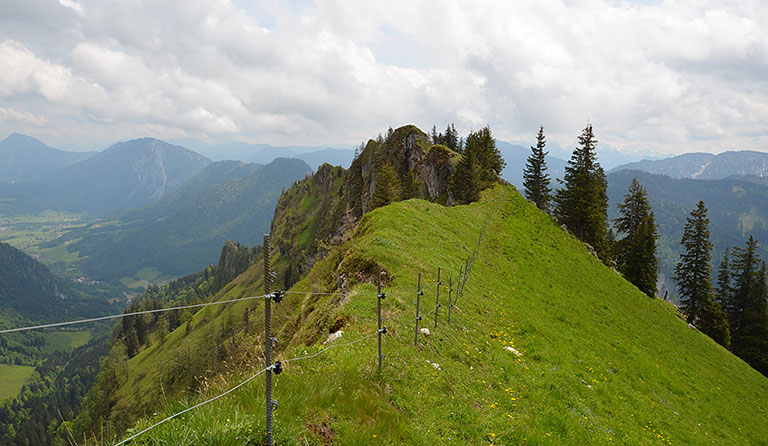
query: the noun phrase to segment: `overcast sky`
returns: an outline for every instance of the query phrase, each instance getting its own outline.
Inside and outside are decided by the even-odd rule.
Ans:
[[[35,136],[52,145],[89,149],[140,136],[201,139],[210,143],[238,141],[284,145],[355,145],[391,127],[412,123],[425,129],[454,122],[461,133],[490,124],[498,140],[530,142],[542,123],[550,140],[565,146],[573,144],[587,122],[591,122],[600,141],[622,150],[662,153],[748,149],[768,151],[768,3],[764,0],[712,1],[497,0],[445,1],[390,0],[385,1],[115,0],[0,0],[0,139],[15,131]]]

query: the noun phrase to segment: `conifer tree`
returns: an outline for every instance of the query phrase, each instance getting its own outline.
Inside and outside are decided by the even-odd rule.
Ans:
[[[535,147],[531,147],[532,154],[528,157],[523,173],[525,193],[526,198],[530,200],[540,209],[547,211],[549,208],[549,203],[551,199],[550,177],[547,171],[547,167],[545,158],[548,152],[544,151],[546,143],[543,127],[541,125],[537,137],[537,143]]]
[[[620,272],[633,284],[650,297],[655,297],[658,265],[656,242],[658,238],[658,234],[654,216],[647,198],[646,189],[634,178],[629,188],[629,192],[624,196],[624,202],[618,205],[621,216],[615,220],[619,232],[625,234],[625,237],[617,242],[615,248],[617,266]]]
[[[380,166],[377,175],[377,181],[373,198],[373,202],[374,208],[384,206],[399,200],[401,196],[401,186],[397,174],[389,161],[387,161]]]
[[[591,125],[588,125],[579,137],[579,146],[574,149],[572,156],[567,165],[562,183],[565,186],[554,195],[555,213],[560,223],[564,224],[581,240],[591,245],[595,250],[599,258],[606,264],[611,263],[610,256],[610,251],[607,241],[607,213],[608,199],[606,191],[607,185],[604,171],[596,159],[595,147],[597,143]]]
[[[505,163],[488,126],[476,132],[470,132],[466,140],[466,145],[461,158],[457,165],[452,179],[451,190],[456,201],[462,205],[479,199],[479,192],[497,181]]]
[[[451,190],[456,202],[460,204],[467,204],[478,200],[480,191],[479,178],[480,176],[479,167],[473,153],[464,152],[455,169],[451,182]]]
[[[711,280],[711,269],[710,265],[712,245],[708,225],[707,210],[703,201],[700,201],[687,219],[681,242],[683,249],[680,262],[676,266],[674,270],[674,278],[680,294],[681,309],[685,315],[688,323],[695,323],[700,319],[709,301],[713,300],[713,288]]]
[[[766,282],[766,266],[757,253],[758,243],[751,235],[745,248],[733,248],[733,267],[734,287],[729,317],[732,333],[732,351],[763,374],[768,374],[768,286]]]
[[[730,262],[729,250],[727,247],[726,249],[718,269],[716,289],[716,300],[720,305],[726,315],[733,314],[733,310],[728,307],[733,303],[733,295],[732,276]]]

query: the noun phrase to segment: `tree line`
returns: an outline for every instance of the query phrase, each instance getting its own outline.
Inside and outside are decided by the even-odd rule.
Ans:
[[[608,227],[607,216],[608,201],[605,174],[597,161],[595,149],[597,142],[590,124],[582,132],[560,182],[561,188],[553,191],[550,177],[547,172],[544,128],[540,128],[523,172],[525,196],[541,209],[550,213],[570,231],[593,248],[596,255],[607,265],[616,267],[623,276],[651,298],[655,296],[659,268],[656,244],[659,234],[645,188],[634,178],[623,201],[618,205],[620,217],[614,220],[614,227]],[[768,289],[766,265],[757,252],[758,242],[750,236],[745,247],[734,247],[725,253],[719,267],[716,286],[713,282],[710,267],[712,247],[708,225],[707,211],[704,202],[699,202],[686,222],[681,242],[683,252],[675,271],[674,279],[680,295],[680,310],[688,322],[744,360],[761,373],[768,375]],[[623,237],[617,240],[616,233]]]

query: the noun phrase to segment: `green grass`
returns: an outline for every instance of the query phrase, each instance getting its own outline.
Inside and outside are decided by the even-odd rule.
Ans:
[[[53,247],[42,248],[41,245],[57,240],[62,235],[74,229],[84,228],[87,224],[83,215],[61,211],[47,210],[38,214],[8,215],[0,215],[0,228],[4,228],[0,233],[0,241],[7,243],[33,256],[42,263],[49,265],[59,263],[73,263],[79,259],[79,252],[67,252],[67,244],[61,243]],[[78,272],[73,270],[72,276]]]
[[[512,187],[495,187],[477,204],[447,208],[417,199],[374,210],[361,221],[356,237],[327,256],[293,289],[334,291],[339,276],[367,278],[380,264],[389,275],[383,313],[388,332],[384,340],[385,366],[380,373],[376,366],[376,338],[329,351],[313,359],[288,363],[285,372],[275,378],[274,398],[280,402],[275,417],[276,444],[401,445],[501,445],[620,444],[629,445],[768,444],[767,404],[768,380],[698,331],[690,329],[671,304],[648,298],[589,254],[587,248],[520,196]],[[319,352],[331,326],[343,320],[344,343],[376,332],[376,299],[372,283],[361,283],[341,303],[336,296],[291,295],[275,307],[274,332],[280,340],[278,360]],[[264,391],[263,376],[230,395],[149,432],[133,443],[146,445],[209,444],[234,445],[258,444],[263,439]],[[195,315],[189,335],[181,327],[126,363],[116,411],[128,411],[136,394],[158,394],[158,364],[169,364],[187,344],[196,345],[213,334],[229,310],[238,316],[253,301],[234,304],[229,309],[209,307]],[[134,430],[146,427],[170,414],[222,392],[264,367],[259,351],[261,327],[256,326],[250,335],[240,331],[228,373],[207,377],[198,396],[154,405],[158,415],[139,421]],[[434,330],[436,272],[441,266],[444,280],[456,274],[477,243],[478,231],[490,210],[491,216],[476,264],[448,325],[444,304]],[[219,298],[231,298],[260,292],[260,265],[256,265],[222,291]],[[422,302],[423,325],[433,331],[413,346],[416,280],[419,271],[426,289]],[[447,289],[443,288],[440,300],[445,304]],[[513,346],[521,357],[506,349]]]
[[[29,381],[34,371],[34,367],[27,366],[0,364],[0,394],[0,402],[16,396],[21,389],[23,385]]]
[[[46,333],[46,344],[41,349],[44,353],[49,354],[57,351],[68,352],[78,347],[86,344],[90,339],[91,335],[91,331],[58,331],[54,332]]]

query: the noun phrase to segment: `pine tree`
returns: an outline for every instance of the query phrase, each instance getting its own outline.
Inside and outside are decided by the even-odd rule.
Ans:
[[[377,181],[373,198],[373,204],[374,208],[384,206],[399,200],[401,196],[401,186],[397,174],[389,161],[387,161],[380,166],[377,175]]]
[[[729,250],[727,247],[726,249],[718,269],[716,292],[716,300],[720,305],[726,315],[733,314],[733,310],[729,307],[733,302],[733,295],[732,276],[730,262]]]
[[[459,204],[467,204],[478,200],[480,189],[479,181],[480,173],[478,164],[472,153],[464,153],[458,163],[456,167],[452,178],[450,187],[455,200]]]
[[[688,323],[696,323],[702,316],[704,309],[713,298],[713,288],[711,280],[711,269],[710,265],[712,245],[708,225],[707,210],[703,201],[700,201],[687,220],[681,241],[684,251],[681,255],[681,259],[674,269],[674,278],[680,294],[681,309],[685,315]]]
[[[608,204],[607,189],[607,184],[604,171],[596,159],[595,147],[597,143],[591,125],[588,125],[579,137],[579,146],[575,148],[573,154],[566,167],[563,181],[564,187],[556,192],[554,199],[555,205],[555,213],[560,223],[564,224],[581,240],[591,245],[604,263],[611,264],[610,251],[607,241],[607,208]]]
[[[726,315],[723,311],[720,304],[714,300],[708,300],[703,308],[701,317],[698,323],[699,330],[711,337],[715,341],[726,348],[730,348],[731,344],[731,338],[730,327]]]
[[[655,297],[657,276],[659,271],[656,244],[658,234],[654,216],[647,198],[646,189],[634,178],[630,186],[628,194],[624,195],[624,202],[618,205],[621,216],[615,220],[618,232],[625,234],[624,238],[615,243],[615,255],[618,269],[627,279],[650,297]]]
[[[550,177],[547,171],[547,167],[545,158],[548,153],[544,151],[546,144],[546,140],[544,134],[543,126],[541,126],[537,135],[537,143],[535,147],[531,147],[532,152],[528,159],[523,172],[525,193],[526,198],[530,200],[540,209],[547,211],[549,208],[549,203],[551,199]]]
[[[451,191],[456,201],[460,204],[465,204],[478,200],[480,191],[490,186],[497,181],[505,163],[497,147],[489,127],[485,127],[479,131],[470,133],[467,137],[465,149],[460,160],[455,169],[451,185]]]
[[[766,282],[766,266],[757,253],[758,243],[751,235],[745,248],[733,248],[733,269],[734,285],[733,294],[729,317],[732,331],[732,351],[738,356],[763,374],[768,374],[768,286]]]

